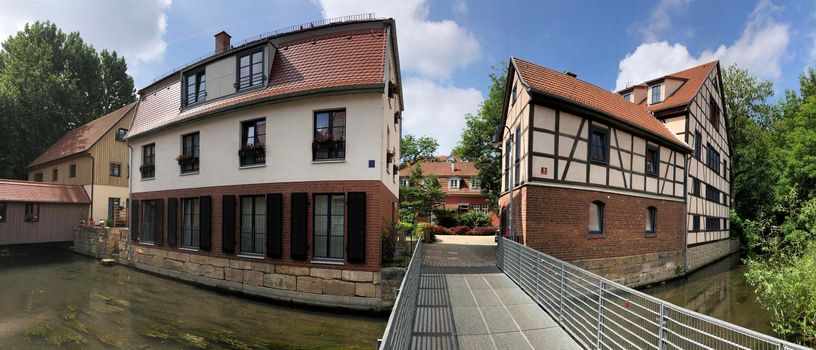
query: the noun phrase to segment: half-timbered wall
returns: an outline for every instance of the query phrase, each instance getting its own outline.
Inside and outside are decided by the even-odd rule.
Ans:
[[[730,161],[729,149],[727,141],[726,125],[724,109],[722,105],[721,88],[718,69],[713,69],[710,74],[689,106],[685,132],[678,135],[694,148],[698,144],[695,139],[695,135],[698,131],[701,136],[699,158],[694,157],[694,152],[689,162],[687,207],[688,211],[687,225],[688,229],[687,244],[696,244],[728,238],[730,225],[729,219],[730,197],[730,186],[728,165]],[[707,165],[709,152],[717,151],[720,156],[719,173]],[[719,111],[718,127],[715,129],[710,119],[712,115],[711,101],[715,103]],[[719,202],[711,201],[706,198],[708,186],[715,188],[719,191]],[[719,229],[709,229],[706,222],[710,219],[719,219]],[[700,180],[699,194],[695,194],[694,179]],[[694,220],[700,220],[696,226]]]
[[[502,158],[502,193],[506,192],[509,188],[508,184],[506,180],[509,179],[510,184],[517,186],[528,182],[527,166],[529,146],[528,129],[530,122],[530,96],[523,87],[517,75],[515,75],[511,87],[511,98],[509,102],[507,119],[505,124],[510,130],[505,129],[503,133],[502,152],[503,157],[509,152],[511,169],[505,168],[505,159]],[[512,149],[507,149],[507,141],[512,136]],[[516,162],[516,148],[518,148],[519,160]],[[515,89],[516,98],[513,102],[513,90]],[[515,180],[517,176],[518,181]]]

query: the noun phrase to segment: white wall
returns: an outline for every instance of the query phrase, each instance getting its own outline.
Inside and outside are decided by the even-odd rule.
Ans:
[[[133,145],[133,193],[186,188],[262,183],[308,181],[360,180],[379,180],[391,185],[393,181],[389,178],[384,178],[384,134],[383,119],[385,114],[382,94],[378,92],[315,97],[268,105],[222,114],[130,140]],[[345,108],[347,117],[346,128],[346,157],[344,161],[320,163],[312,163],[312,148],[314,111]],[[267,122],[266,165],[252,168],[240,168],[238,155],[241,122],[265,117]],[[175,159],[181,152],[181,135],[200,131],[200,173],[180,176],[179,166]],[[155,179],[142,181],[139,171],[142,161],[142,145],[156,142],[156,156]],[[375,168],[368,168],[368,160],[375,160]],[[398,186],[388,186],[396,195]]]

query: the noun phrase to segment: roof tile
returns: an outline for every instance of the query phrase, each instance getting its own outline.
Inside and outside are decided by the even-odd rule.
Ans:
[[[0,201],[7,202],[23,202],[46,203],[66,203],[89,204],[90,200],[83,187],[79,185],[73,185],[55,184],[36,182],[0,179]]]

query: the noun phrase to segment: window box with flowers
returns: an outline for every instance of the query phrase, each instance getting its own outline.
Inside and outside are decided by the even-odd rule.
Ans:
[[[265,164],[265,143],[254,143],[252,144],[242,145],[238,152],[241,166],[249,166],[256,165]]]
[[[199,158],[190,153],[186,153],[179,155],[176,159],[180,167],[181,173],[188,173],[195,172],[199,171]]]
[[[324,135],[320,135],[314,137],[312,147],[314,160],[324,160],[345,159],[345,138],[341,136]]]

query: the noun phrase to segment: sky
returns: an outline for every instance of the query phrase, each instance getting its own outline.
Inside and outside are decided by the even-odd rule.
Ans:
[[[211,52],[215,33],[225,30],[237,41],[281,28],[321,19],[364,13],[395,18],[402,74],[405,105],[403,132],[434,137],[440,142],[438,154],[447,154],[456,145],[465,122],[465,115],[476,111],[490,88],[489,73],[506,67],[512,55],[559,71],[570,70],[580,78],[610,91],[716,59],[726,66],[737,63],[759,79],[773,81],[777,97],[787,89],[798,87],[798,76],[816,61],[816,2],[805,0],[710,1],[706,0],[557,1],[387,0],[267,0],[263,1],[159,0],[40,0],[18,1],[0,0],[0,39],[14,34],[28,22],[50,20],[66,31],[79,31],[82,37],[97,49],[114,50],[125,56],[138,89],[156,78]]]

